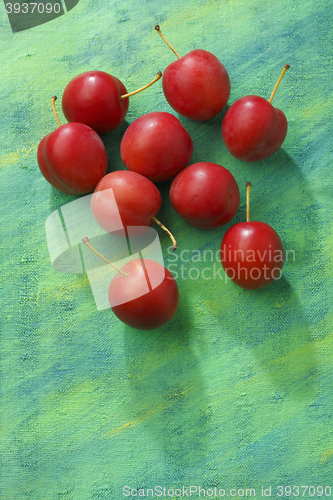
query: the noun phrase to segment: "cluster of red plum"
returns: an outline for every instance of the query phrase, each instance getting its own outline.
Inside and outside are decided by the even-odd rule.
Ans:
[[[81,195],[93,192],[91,207],[95,219],[106,231],[111,232],[112,214],[108,209],[108,197],[111,190],[115,198],[124,228],[128,226],[151,226],[154,221],[166,229],[155,217],[161,206],[161,195],[155,184],[173,179],[170,190],[170,200],[173,208],[187,223],[199,228],[214,228],[224,225],[234,217],[239,207],[240,193],[235,177],[223,166],[208,161],[189,165],[193,151],[193,141],[188,133],[175,115],[165,112],[152,112],[142,115],[131,123],[123,136],[120,147],[121,158],[127,170],[114,171],[107,174],[107,154],[100,136],[118,127],[124,121],[129,105],[129,97],[150,86],[162,77],[162,85],[165,98],[174,111],[187,118],[200,121],[210,120],[224,109],[230,96],[230,79],[224,66],[213,54],[205,50],[193,50],[181,57],[168,42],[157,25],[155,29],[177,57],[162,73],[158,72],[152,82],[129,94],[122,82],[116,77],[101,71],[91,71],[80,74],[70,81],[63,92],[62,109],[68,123],[61,125],[54,104],[56,97],[52,98],[52,105],[59,127],[43,138],[38,147],[37,157],[40,170],[47,181],[58,190],[71,195]],[[178,304],[178,287],[172,274],[164,267],[164,278],[158,286],[131,299],[133,289],[147,290],[147,279],[161,272],[161,265],[151,260],[133,259],[121,269],[111,282],[108,295],[112,310],[121,321],[135,328],[147,330],[161,326],[170,320],[176,312]],[[283,75],[289,66],[285,65],[269,100],[253,95],[240,98],[229,107],[222,121],[222,136],[227,149],[238,159],[249,162],[263,160],[277,151],[284,141],[287,131],[287,121],[283,112],[273,106],[271,102]],[[249,218],[249,195],[251,186],[247,183],[247,221],[233,225],[224,235],[221,245],[221,261],[227,276],[243,289],[255,289],[267,285],[277,278],[271,270],[283,267],[283,259],[272,261],[272,251],[284,252],[281,239],[272,227],[262,222],[252,222]],[[113,297],[121,295],[125,299],[113,307]],[[253,258],[243,260],[250,251]],[[87,237],[82,241],[92,248]],[[238,273],[240,264],[245,273]]]

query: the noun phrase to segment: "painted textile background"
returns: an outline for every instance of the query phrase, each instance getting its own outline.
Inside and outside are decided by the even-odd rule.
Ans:
[[[328,0],[232,0],[108,1],[81,0],[72,10],[50,22],[13,33],[4,4],[0,9],[1,54],[0,151],[1,204],[0,471],[0,500],[85,500],[135,498],[153,488],[154,496],[174,498],[190,493],[194,499],[225,494],[225,498],[263,497],[262,487],[272,498],[333,496],[333,429],[332,422],[333,352],[332,163],[332,3]],[[51,95],[61,96],[65,85],[77,74],[92,69],[107,71],[121,79],[129,90],[139,88],[175,59],[154,29],[156,22],[181,55],[195,48],[205,48],[220,58],[229,73],[232,87],[229,105],[243,95],[257,94],[268,98],[285,62],[291,64],[273,101],[285,113],[290,127],[282,149],[265,161],[247,164],[233,158],[224,146],[221,135],[223,112],[207,124],[179,118],[195,142],[192,162],[209,161],[223,165],[233,173],[241,190],[241,205],[236,217],[226,226],[212,230],[198,230],[186,224],[173,210],[168,199],[169,183],[159,185],[163,201],[159,217],[178,238],[177,262],[168,252],[169,237],[159,232],[165,264],[177,277],[180,294],[179,310],[173,320],[153,332],[136,331],[118,321],[109,309],[98,312],[86,274],[57,273],[52,267],[45,236],[45,221],[50,214],[75,198],[54,190],[41,176],[35,156],[40,139],[56,127],[50,104]],[[245,182],[252,181],[251,218],[271,224],[280,235],[286,249],[291,251],[281,279],[264,289],[250,293],[226,281],[218,260],[206,260],[216,251],[227,228],[245,219]],[[125,128],[141,114],[157,110],[174,113],[163,97],[161,81],[131,100],[125,123],[103,138],[108,154],[110,171],[123,168],[118,148]],[[208,266],[211,272],[205,280],[201,272]],[[193,262],[198,249],[202,259]],[[58,113],[64,124],[59,100]]]

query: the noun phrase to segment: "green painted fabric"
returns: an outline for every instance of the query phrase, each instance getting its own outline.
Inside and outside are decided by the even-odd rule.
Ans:
[[[81,0],[73,9],[49,22],[13,33],[4,5],[0,8],[1,55],[0,175],[1,181],[0,500],[117,500],[155,494],[155,498],[201,497],[232,498],[255,497],[290,498],[333,498],[333,385],[332,128],[332,3],[328,0],[194,0],[101,2]],[[267,160],[249,165],[233,158],[222,143],[221,125],[224,112],[205,124],[179,118],[195,142],[192,162],[207,161],[218,163],[231,170],[241,189],[241,203],[237,215],[226,227],[201,231],[188,225],[173,211],[168,198],[170,183],[159,185],[163,201],[159,217],[175,235],[179,244],[177,254],[168,253],[169,237],[159,230],[165,264],[177,277],[180,294],[179,310],[173,320],[153,332],[137,331],[120,323],[109,308],[98,312],[87,275],[58,273],[52,268],[45,236],[45,220],[53,212],[75,198],[54,190],[41,176],[35,156],[40,139],[56,127],[50,104],[51,95],[57,95],[60,120],[65,123],[60,104],[61,92],[72,77],[90,69],[107,71],[121,79],[129,91],[141,87],[176,58],[153,29],[156,23],[181,55],[196,47],[211,51],[222,61],[230,75],[232,89],[228,105],[247,93],[269,97],[284,64],[291,64],[274,98],[274,104],[285,112],[290,127],[282,148]],[[227,280],[215,256],[227,227],[245,219],[245,182],[252,181],[251,218],[269,223],[280,235],[289,257],[280,280],[259,291],[245,291]],[[110,171],[123,168],[118,147],[126,127],[141,114],[158,110],[174,113],[164,98],[160,81],[143,93],[131,98],[125,124],[102,138],[107,148]]]

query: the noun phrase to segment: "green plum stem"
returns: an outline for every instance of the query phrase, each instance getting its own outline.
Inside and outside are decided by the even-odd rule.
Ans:
[[[277,89],[283,77],[286,72],[290,67],[288,64],[285,64],[278,80],[276,84],[270,97],[269,102],[271,103],[273,99]]]

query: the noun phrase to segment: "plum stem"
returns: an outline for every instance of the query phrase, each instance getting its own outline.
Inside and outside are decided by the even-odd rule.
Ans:
[[[57,100],[57,96],[53,96],[51,99],[51,103],[53,112],[56,120],[60,128],[61,124],[62,125],[59,118],[58,114],[55,107],[55,101]]]
[[[246,222],[250,222],[250,193],[252,186],[251,182],[247,182],[246,185]]]
[[[162,77],[162,72],[160,71],[158,71],[156,75],[152,81],[144,86],[136,90],[126,94],[120,96],[120,100],[130,97],[144,90],[152,85]]]
[[[288,64],[285,64],[281,73],[276,84],[270,97],[269,102],[271,103],[273,99],[279,85],[283,77],[286,72],[290,67]]]
[[[154,216],[150,218],[161,227],[170,237],[172,241],[173,245],[172,249],[173,251],[177,249],[177,244],[176,240],[170,231],[157,219]]]
[[[104,261],[116,270],[125,277],[129,273],[127,273],[123,271],[117,266],[108,260],[93,247],[90,242],[88,237],[83,237],[82,240],[83,243],[94,253]]]
[[[155,25],[155,29],[163,40],[174,53],[177,57],[179,60],[181,57],[178,53],[173,47],[167,40],[162,33],[160,29],[160,27],[157,23],[157,25]]]

